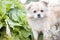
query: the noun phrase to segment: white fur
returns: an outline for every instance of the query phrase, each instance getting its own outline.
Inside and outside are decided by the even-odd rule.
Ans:
[[[29,16],[27,15],[29,25],[31,26],[32,31],[34,35],[34,40],[38,40],[38,34],[39,32],[43,32],[43,40],[50,40],[50,34],[47,32],[50,30],[51,26],[53,26],[56,20],[55,19],[56,17],[52,14],[51,14],[47,11],[48,9],[47,10],[47,5],[44,4],[44,2],[34,2],[30,3],[27,7],[27,14],[31,15]],[[41,18],[38,18],[37,15],[38,14],[42,15],[41,16]],[[38,13],[33,13],[34,10],[38,11],[36,12]],[[39,11],[42,10],[41,9],[45,11],[43,12]]]

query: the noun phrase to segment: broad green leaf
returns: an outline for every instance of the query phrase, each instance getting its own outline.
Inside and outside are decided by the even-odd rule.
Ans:
[[[0,35],[0,38],[1,40],[9,40],[9,39],[6,33],[6,28],[8,24],[8,26],[10,30],[10,32],[12,37],[11,40],[31,40],[32,39],[32,33],[27,21],[27,18],[26,18],[26,11],[24,5],[20,4],[19,0],[0,0],[0,33],[1,35]],[[6,23],[7,22],[7,24]],[[6,20],[7,20],[7,21]],[[5,21],[6,21],[6,22]]]

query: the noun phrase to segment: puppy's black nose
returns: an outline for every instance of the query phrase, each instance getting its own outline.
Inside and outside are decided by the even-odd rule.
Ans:
[[[40,14],[38,14],[38,18],[40,18]]]

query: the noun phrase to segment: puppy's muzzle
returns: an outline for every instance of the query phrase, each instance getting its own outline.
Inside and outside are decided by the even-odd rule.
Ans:
[[[37,15],[39,19],[41,16],[40,14]]]

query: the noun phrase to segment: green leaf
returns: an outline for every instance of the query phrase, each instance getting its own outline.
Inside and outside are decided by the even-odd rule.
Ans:
[[[2,28],[2,24],[0,22],[0,30]]]
[[[19,19],[18,19],[20,15],[20,10],[17,8],[13,8],[15,9],[11,9],[8,13],[10,19],[17,22]]]
[[[32,40],[32,33],[27,21],[27,18],[26,18],[26,11],[24,7],[24,5],[20,4],[19,0],[0,0],[0,29],[1,31],[0,32],[1,35],[0,35],[1,40],[9,40],[7,39],[8,37],[6,33],[6,25],[8,25],[9,28],[10,28],[10,31],[11,31],[11,36],[12,36],[12,39],[11,40]],[[8,23],[6,24],[6,22]],[[6,21],[7,20],[7,21]],[[6,21],[6,22],[5,21]],[[31,36],[31,37],[30,37]]]

